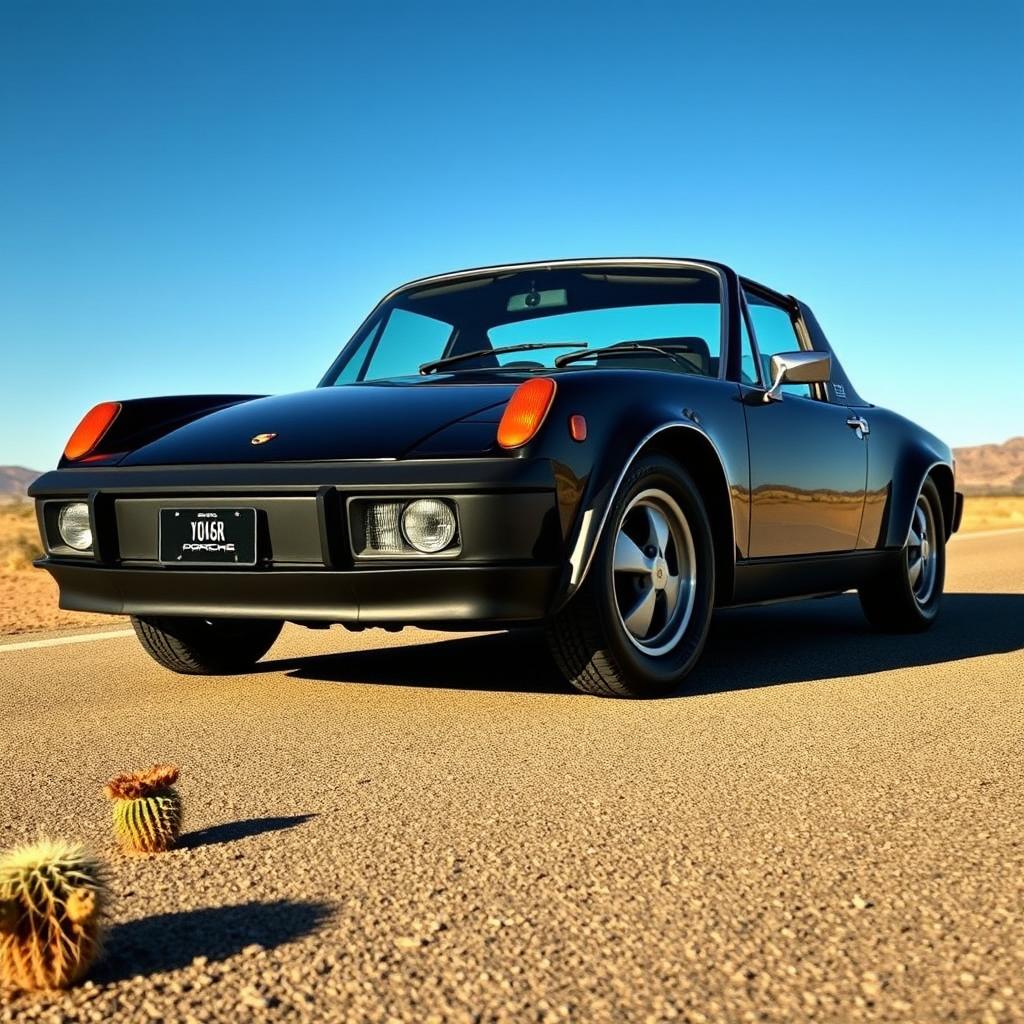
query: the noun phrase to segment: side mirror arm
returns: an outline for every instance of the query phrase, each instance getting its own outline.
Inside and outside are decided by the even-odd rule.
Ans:
[[[762,397],[763,402],[768,403],[775,401],[783,401],[783,394],[781,389],[786,377],[786,369],[785,365],[780,363],[776,369],[774,378],[769,389],[765,391]]]

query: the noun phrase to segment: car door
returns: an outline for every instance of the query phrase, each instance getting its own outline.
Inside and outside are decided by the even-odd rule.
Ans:
[[[784,385],[781,401],[763,401],[771,355],[811,347],[805,332],[798,331],[796,311],[781,300],[745,286],[747,349],[743,363],[743,388],[749,449],[751,498],[749,558],[795,556],[854,550],[857,546],[865,497],[867,465],[867,434],[848,425],[848,408],[829,402],[829,389],[820,385]]]

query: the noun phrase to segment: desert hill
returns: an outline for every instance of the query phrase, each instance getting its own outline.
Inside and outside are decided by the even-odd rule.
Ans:
[[[1001,444],[989,444],[955,449],[958,486],[967,493],[989,493],[1024,494],[1024,436],[1017,436]]]
[[[0,501],[14,499],[25,498],[29,484],[41,474],[37,472],[23,467],[13,466],[0,466]]]

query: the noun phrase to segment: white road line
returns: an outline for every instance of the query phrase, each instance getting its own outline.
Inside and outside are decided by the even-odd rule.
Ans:
[[[82,643],[111,638],[118,638],[135,635],[133,630],[118,630],[92,634],[84,634],[29,641],[24,641],[6,644],[0,644],[0,654],[11,651],[51,647],[69,644]]]
[[[954,540],[963,540],[988,537],[1000,536],[1019,533],[1024,533],[1024,527],[1017,527],[1015,528],[1006,528],[994,530],[962,533],[958,533],[954,535]]]

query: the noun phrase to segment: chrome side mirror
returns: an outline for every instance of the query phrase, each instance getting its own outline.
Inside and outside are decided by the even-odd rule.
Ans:
[[[831,376],[831,354],[814,351],[799,351],[774,354],[770,359],[771,386],[763,395],[764,402],[777,401],[782,399],[781,387],[785,384],[805,384],[828,383]]]

